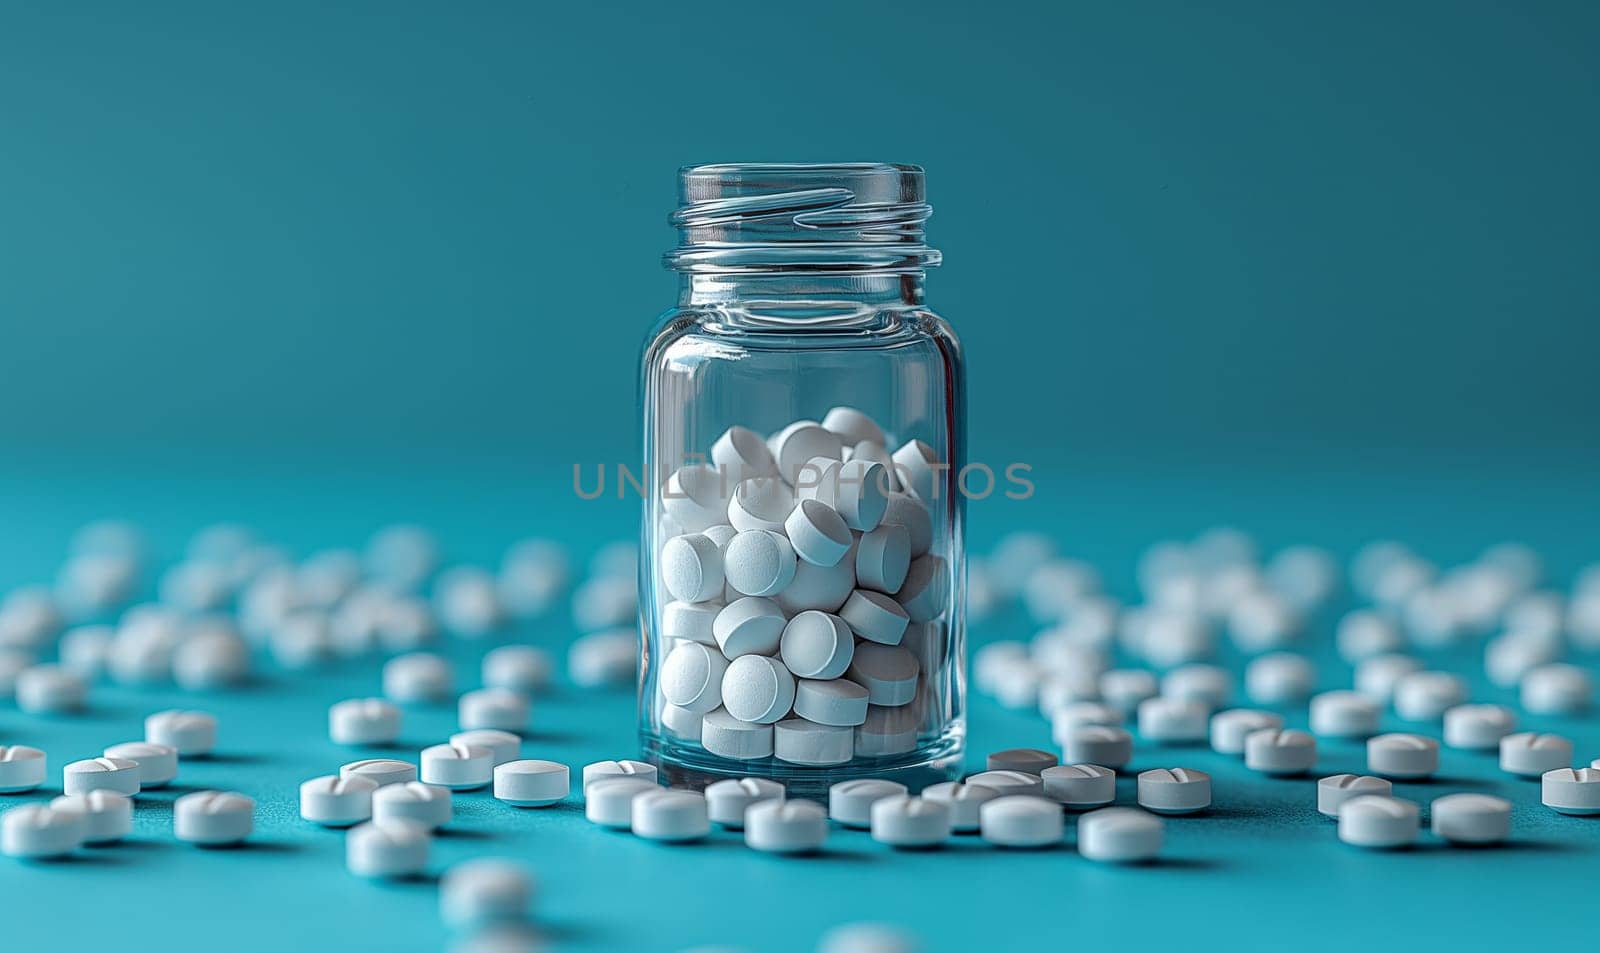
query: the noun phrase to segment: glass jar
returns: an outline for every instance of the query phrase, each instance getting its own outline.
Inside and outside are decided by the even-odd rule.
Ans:
[[[687,167],[680,172],[679,245],[664,261],[681,276],[679,303],[663,315],[643,351],[644,509],[641,570],[640,714],[643,751],[673,783],[696,786],[728,776],[764,776],[783,782],[797,795],[820,794],[833,782],[855,776],[897,777],[917,785],[952,777],[964,744],[963,501],[955,489],[964,458],[965,401],[960,346],[947,323],[923,304],[924,272],[941,257],[924,243],[924,173],[916,166],[867,164],[734,164]]]

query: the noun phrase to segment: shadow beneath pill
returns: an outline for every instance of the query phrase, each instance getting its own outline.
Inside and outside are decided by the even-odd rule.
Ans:
[[[470,841],[471,840],[493,840],[495,836],[492,832],[480,830],[444,827],[435,830],[435,836],[441,839]]]
[[[136,853],[170,849],[176,845],[170,841],[136,838],[125,838],[119,841],[102,844],[90,845],[95,850],[110,850]]]
[[[301,845],[285,841],[250,839],[239,843],[222,845],[195,845],[210,851],[266,855],[279,854],[287,855],[297,853],[303,849]]]
[[[270,759],[256,754],[236,752],[214,752],[204,755],[180,756],[180,767],[183,761],[223,765],[258,765],[267,763]]]
[[[593,941],[604,934],[589,925],[560,920],[548,920],[538,917],[534,925],[534,930],[540,937],[557,945],[563,945]]]
[[[1225,864],[1209,858],[1171,857],[1158,857],[1132,866],[1156,869],[1202,871],[1212,871],[1224,868]]]
[[[582,743],[583,735],[571,732],[528,730],[520,733],[520,737],[526,742],[557,745]]]
[[[1489,779],[1445,776],[1432,776],[1425,778],[1396,778],[1390,779],[1395,788],[1412,787],[1438,788],[1439,787],[1496,789],[1500,783]]]

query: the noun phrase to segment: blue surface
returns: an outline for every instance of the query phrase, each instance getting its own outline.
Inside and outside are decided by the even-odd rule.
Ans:
[[[1313,781],[1263,779],[1209,750],[1140,748],[1133,768],[1184,764],[1214,773],[1217,807],[1205,816],[1169,820],[1169,848],[1161,864],[1125,869],[1084,862],[1070,846],[1038,854],[995,851],[967,837],[933,853],[891,853],[858,833],[836,832],[822,857],[786,860],[752,853],[725,832],[698,846],[663,847],[590,827],[575,800],[543,812],[505,808],[483,793],[457,796],[454,832],[437,840],[433,870],[470,855],[504,854],[524,859],[541,879],[540,925],[555,948],[669,950],[716,941],[778,952],[808,950],[827,926],[871,917],[915,929],[931,951],[1138,943],[1141,936],[1181,939],[1199,949],[1343,949],[1357,936],[1388,945],[1461,943],[1463,949],[1562,941],[1590,916],[1600,821],[1559,817],[1538,806],[1537,784],[1501,776],[1492,757],[1446,750],[1438,782],[1397,785],[1398,794],[1424,800],[1459,789],[1502,794],[1516,802],[1513,844],[1490,850],[1447,849],[1430,840],[1405,853],[1368,853],[1339,845],[1330,824],[1313,811]],[[207,707],[221,718],[220,758],[183,765],[179,787],[141,797],[134,840],[63,864],[31,865],[0,858],[0,895],[6,898],[8,948],[102,949],[107,925],[134,931],[136,949],[207,950],[320,949],[351,940],[375,949],[434,950],[445,942],[431,881],[375,885],[343,871],[341,836],[299,821],[294,794],[300,781],[372,752],[339,748],[326,740],[326,705],[377,689],[376,662],[311,677],[270,674],[248,690],[223,696],[97,688],[92,711],[81,718],[40,720],[0,708],[0,740],[46,748],[56,788],[61,764],[138,735],[144,713],[173,705]],[[0,473],[0,499],[17,501],[0,542],[0,587],[43,579],[72,527],[113,511],[145,521],[167,553],[200,524],[239,517],[298,547],[358,541],[387,518],[430,516],[456,558],[487,560],[524,531],[557,535],[581,554],[631,527],[629,507],[561,505],[562,487],[503,464],[457,459],[443,473],[388,474],[376,462],[268,464],[175,479],[129,467],[117,478],[53,464]],[[1150,523],[1183,535],[1224,517],[1258,533],[1269,547],[1303,539],[1344,540],[1385,524],[1441,560],[1464,558],[1520,525],[1562,579],[1593,553],[1600,517],[1590,490],[1543,478],[1413,472],[1409,479],[1348,480],[1331,468],[1208,476],[1204,470],[1088,474],[1046,489],[1024,509],[975,505],[972,524],[980,550],[1002,530],[1026,523],[1057,527],[1067,552],[1088,552],[1123,589],[1131,555],[1151,539]],[[636,751],[631,693],[581,695],[566,688],[538,700],[526,754],[580,764]],[[259,799],[258,828],[250,847],[227,851],[194,850],[169,839],[170,799],[185,790],[212,786],[239,789]],[[973,699],[971,767],[991,748],[1050,745],[1045,721]],[[415,709],[406,712],[405,751],[443,739],[454,727],[451,709]],[[1600,752],[1595,721],[1527,720],[1574,736],[1583,763]],[[1318,773],[1360,770],[1360,745],[1325,745]],[[518,635],[559,647],[573,634],[557,622]],[[1014,617],[976,630],[977,641],[1030,632]],[[1324,658],[1322,687],[1348,685],[1348,668]],[[1458,525],[1460,512],[1482,506],[1488,536]],[[464,684],[482,647],[455,645]],[[1505,700],[1507,694],[1475,684],[1479,700]],[[45,794],[4,798],[7,807]]]

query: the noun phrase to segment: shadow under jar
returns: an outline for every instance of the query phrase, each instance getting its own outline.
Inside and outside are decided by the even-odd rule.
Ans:
[[[681,277],[679,303],[662,317],[643,351],[641,392],[646,490],[641,567],[640,717],[643,751],[673,783],[697,786],[732,775],[780,780],[796,796],[820,796],[833,782],[858,776],[894,777],[916,786],[954,776],[964,744],[963,501],[954,490],[964,461],[965,400],[960,346],[948,324],[923,303],[924,274],[941,259],[924,241],[924,173],[916,166],[865,163],[824,165],[733,164],[687,167],[680,172],[679,246],[664,259]]]

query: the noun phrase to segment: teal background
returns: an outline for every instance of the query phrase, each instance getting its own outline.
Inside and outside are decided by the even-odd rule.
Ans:
[[[237,518],[300,550],[359,543],[379,524],[413,518],[438,528],[453,559],[487,561],[530,532],[561,537],[581,555],[634,529],[632,503],[572,499],[570,464],[633,458],[637,347],[676,286],[661,266],[677,165],[743,159],[879,159],[924,164],[946,266],[930,275],[929,296],[967,345],[972,457],[1035,464],[1035,499],[976,503],[968,511],[976,549],[1018,526],[1048,529],[1131,597],[1131,560],[1152,540],[1233,522],[1272,546],[1311,540],[1345,553],[1376,535],[1401,537],[1446,564],[1510,537],[1543,550],[1559,583],[1600,552],[1597,326],[1600,5],[1558,2],[561,4],[0,4],[0,589],[50,578],[73,528],[102,515],[138,519],[168,557],[196,527]],[[541,923],[557,947],[667,951],[714,941],[797,952],[837,921],[877,916],[916,927],[932,951],[1184,941],[1204,949],[1346,949],[1352,938],[1476,948],[1567,940],[1591,917],[1597,823],[1554,818],[1485,759],[1446,753],[1450,783],[1406,791],[1421,800],[1462,788],[1515,798],[1518,843],[1503,851],[1346,851],[1308,807],[1308,785],[1262,783],[1201,750],[1170,756],[1217,774],[1219,811],[1171,825],[1171,864],[1128,870],[1089,865],[1069,851],[1004,856],[967,843],[941,854],[897,855],[839,834],[835,856],[791,864],[726,846],[669,850],[592,831],[571,806],[550,814],[501,810],[481,796],[460,799],[463,834],[439,840],[437,862],[498,851],[525,858],[544,882]],[[7,947],[103,948],[107,923],[137,929],[133,948],[273,950],[363,942],[377,949],[436,949],[445,940],[429,883],[371,887],[343,873],[338,842],[294,817],[292,786],[351,757],[321,739],[326,704],[377,687],[373,668],[357,666],[197,702],[219,711],[229,760],[185,767],[184,783],[235,786],[261,799],[259,849],[197,855],[165,840],[164,794],[142,808],[137,843],[57,867],[0,863]],[[566,693],[538,702],[530,753],[580,763],[632,751],[632,698]],[[40,741],[58,765],[138,732],[145,711],[194,698],[105,689],[85,720],[40,724],[0,709],[0,743]],[[1045,722],[974,700],[973,763],[989,748],[1049,742]],[[452,717],[412,712],[406,741],[436,740]],[[1586,758],[1600,753],[1594,722],[1541,724],[1573,734]],[[575,634],[558,621],[516,635],[558,647]],[[1027,634],[1015,618],[975,633],[976,641]],[[1328,659],[1323,688],[1348,684],[1348,670]],[[1354,768],[1356,752],[1332,750],[1323,767]],[[465,681],[479,647],[460,647]]]

